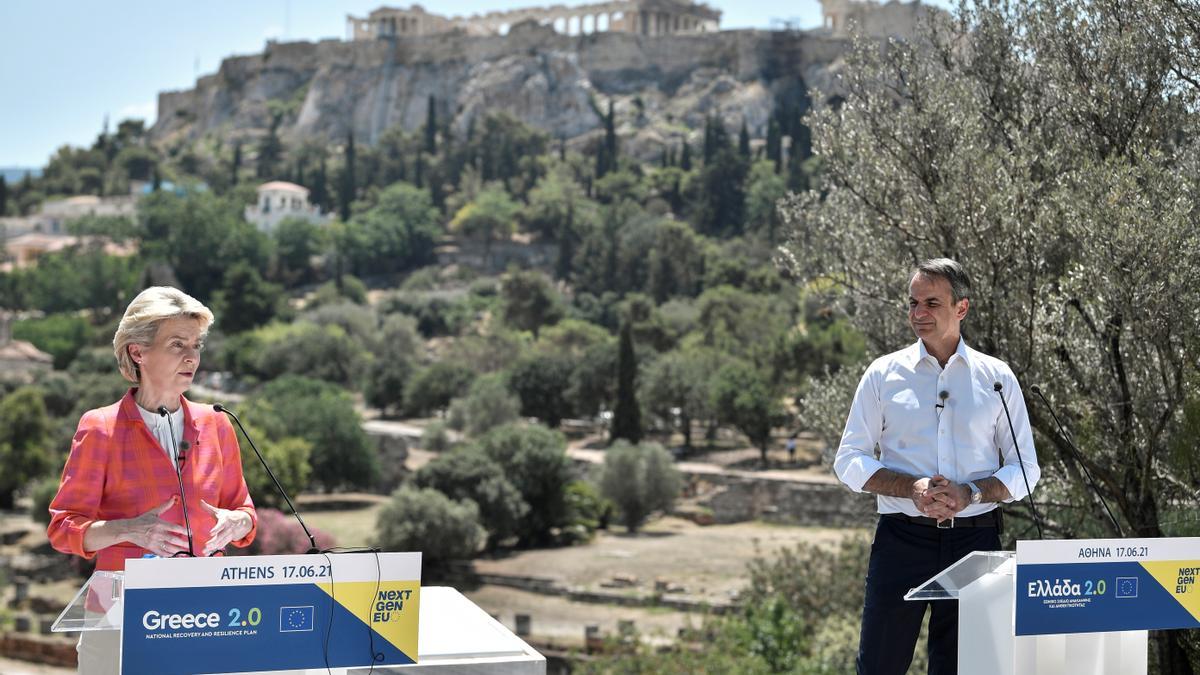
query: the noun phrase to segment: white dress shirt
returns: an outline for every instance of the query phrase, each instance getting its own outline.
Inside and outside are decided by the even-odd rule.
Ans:
[[[863,376],[857,389],[833,467],[839,479],[857,493],[881,467],[922,478],[940,474],[959,484],[992,476],[1007,486],[1012,502],[1029,494],[995,383],[1000,382],[1031,489],[1040,476],[1027,410],[1016,377],[1004,362],[969,348],[961,338],[956,351],[942,368],[921,342],[873,361]],[[921,515],[910,498],[876,496],[879,513],[903,513],[913,516]],[[966,506],[957,517],[977,516],[997,507],[993,502]],[[942,391],[947,394],[943,407],[938,407]]]
[[[158,442],[172,463],[176,465],[176,451],[182,441],[184,416],[182,405],[174,412],[169,412],[170,422],[160,414],[146,410],[139,405],[138,409],[147,428]]]

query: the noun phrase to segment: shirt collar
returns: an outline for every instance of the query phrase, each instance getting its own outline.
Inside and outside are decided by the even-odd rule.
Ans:
[[[918,339],[915,345],[909,349],[910,363],[913,368],[928,357],[932,358],[924,344],[923,340]],[[971,360],[969,356],[970,349],[966,344],[964,339],[960,336],[955,353],[951,357],[947,364],[948,365],[954,361],[956,356],[960,358],[969,366]]]

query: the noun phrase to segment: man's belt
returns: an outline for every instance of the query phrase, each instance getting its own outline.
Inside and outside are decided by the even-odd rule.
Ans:
[[[971,517],[961,517],[944,520],[939,523],[936,519],[924,516],[912,516],[902,513],[895,513],[881,514],[882,517],[941,529],[962,528],[1001,527],[1002,516],[998,508],[991,511]]]

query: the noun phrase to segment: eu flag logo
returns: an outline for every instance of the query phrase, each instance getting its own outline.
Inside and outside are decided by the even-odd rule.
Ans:
[[[1138,577],[1116,577],[1116,587],[1115,598],[1136,598],[1138,595]]]
[[[293,632],[314,631],[314,606],[289,606],[280,608],[280,632]]]

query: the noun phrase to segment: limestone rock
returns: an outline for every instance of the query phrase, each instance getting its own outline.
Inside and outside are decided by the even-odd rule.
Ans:
[[[461,135],[474,120],[493,111],[506,111],[576,148],[596,143],[609,102],[613,103],[623,151],[645,159],[657,158],[666,144],[676,148],[684,137],[695,143],[708,115],[716,115],[734,135],[744,120],[753,136],[763,137],[776,102],[782,95],[795,98],[813,84],[828,94],[837,91],[835,69],[847,47],[846,41],[819,34],[777,31],[730,31],[700,35],[643,36],[623,33],[563,36],[546,27],[522,23],[506,36],[469,36],[460,32],[434,36],[354,42],[269,43],[262,54],[227,58],[217,73],[200,78],[192,90],[161,93],[153,138],[160,143],[195,140],[211,135],[255,138],[267,132],[272,106],[287,110],[279,131],[287,142],[313,139],[340,143],[352,131],[359,143],[371,144],[394,125],[414,132],[425,123],[429,96],[438,101],[439,115]]]

